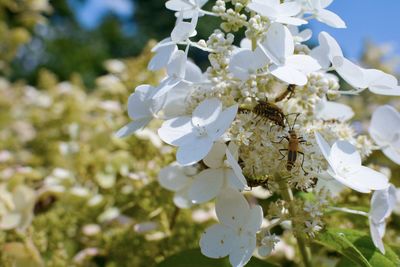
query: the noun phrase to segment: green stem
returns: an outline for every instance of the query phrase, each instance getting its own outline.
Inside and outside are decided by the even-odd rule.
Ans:
[[[255,50],[257,47],[257,39],[256,38],[252,38],[251,41],[252,47],[252,51],[256,51]]]
[[[284,201],[285,200],[289,205],[289,212],[292,218],[294,217],[296,213],[295,208],[293,204],[293,194],[290,188],[287,183],[287,179],[283,179],[285,178],[281,176],[278,176],[276,180],[279,186],[281,195]],[[305,267],[312,267],[310,250],[308,246],[304,237],[303,233],[295,233],[295,236],[297,240],[298,247],[302,257],[303,262]],[[293,226],[295,222],[292,219],[292,221]],[[295,228],[294,226],[293,229]]]

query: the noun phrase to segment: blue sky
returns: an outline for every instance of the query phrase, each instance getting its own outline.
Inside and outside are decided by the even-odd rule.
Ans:
[[[338,41],[346,55],[351,58],[358,58],[362,50],[364,40],[368,39],[379,44],[387,43],[391,43],[395,49],[394,52],[400,56],[400,0],[336,0],[327,8],[338,14],[347,23],[347,29],[334,29],[314,20],[310,23],[314,33],[314,38],[317,38],[319,32],[323,30],[329,32]]]
[[[318,33],[323,30],[328,32],[335,37],[342,47],[345,55],[356,60],[361,54],[364,40],[368,39],[379,44],[388,43],[392,44],[397,55],[400,55],[400,0],[335,0],[328,9],[338,14],[347,24],[347,29],[335,29],[313,20],[309,23],[314,32],[314,38],[317,39]],[[101,21],[104,16],[110,12],[118,15],[123,19],[132,16],[134,7],[131,0],[87,0],[84,5],[80,5],[77,1],[69,0],[72,6],[75,8],[78,19],[84,27],[90,29],[96,27]]]

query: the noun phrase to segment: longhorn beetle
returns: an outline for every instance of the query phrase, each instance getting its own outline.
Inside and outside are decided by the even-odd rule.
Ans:
[[[303,156],[302,160],[301,167],[305,175],[309,174],[304,170],[303,166],[305,157],[304,153],[300,151],[300,144],[305,143],[307,142],[302,138],[304,137],[298,137],[296,132],[294,129],[295,124],[297,119],[300,114],[301,113],[297,113],[294,121],[291,127],[289,123],[288,121],[288,124],[289,126],[288,135],[284,136],[282,136],[280,140],[277,142],[273,142],[276,143],[281,143],[285,138],[288,142],[288,146],[287,149],[279,149],[279,152],[282,156],[281,160],[286,157],[282,152],[287,151],[287,158],[286,169],[289,171],[291,171],[295,165],[298,155],[299,154]],[[288,114],[286,118],[287,122],[288,120],[287,118]]]

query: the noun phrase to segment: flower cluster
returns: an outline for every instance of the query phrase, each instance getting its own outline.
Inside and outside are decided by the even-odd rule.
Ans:
[[[156,45],[153,50],[155,54],[148,66],[150,70],[166,69],[167,76],[156,86],[140,85],[129,98],[128,111],[132,122],[118,131],[117,136],[125,136],[142,128],[155,118],[164,121],[158,131],[161,140],[177,148],[176,161],[161,171],[158,178],[162,187],[175,192],[174,202],[178,207],[185,208],[215,199],[217,216],[220,223],[206,229],[200,241],[201,250],[207,257],[218,258],[228,255],[232,266],[244,266],[258,246],[265,257],[272,250],[277,238],[268,232],[274,225],[262,231],[261,223],[264,212],[259,205],[251,204],[243,197],[255,187],[262,186],[279,197],[283,207],[275,216],[279,222],[292,220],[292,229],[299,242],[306,238],[313,238],[323,225],[321,217],[328,206],[326,198],[320,196],[327,190],[334,194],[335,183],[362,193],[388,191],[388,176],[361,163],[377,146],[394,162],[399,163],[400,151],[399,113],[390,106],[379,107],[374,113],[369,131],[373,141],[357,132],[349,122],[355,113],[349,106],[332,101],[343,95],[356,95],[368,89],[371,94],[400,96],[400,87],[395,77],[376,69],[366,69],[345,58],[339,45],[329,33],[321,32],[318,37],[319,45],[310,49],[305,42],[313,35],[309,29],[300,32],[299,28],[313,18],[334,28],[345,28],[346,24],[339,16],[328,9],[332,1],[224,0],[218,0],[210,11],[202,9],[208,1],[192,0],[170,0],[165,3],[168,10],[176,11],[177,22],[170,36]],[[204,16],[215,16],[221,18],[221,29],[216,29],[207,40],[195,40],[197,22]],[[190,50],[198,49],[208,52],[210,65],[204,73],[188,57]],[[313,203],[292,197],[292,190],[315,194],[319,200]],[[371,215],[371,224],[380,224],[389,216]],[[237,41],[232,33],[244,29],[245,37]],[[346,91],[339,86],[340,77],[352,88]],[[385,199],[393,194],[381,193],[378,199]]]

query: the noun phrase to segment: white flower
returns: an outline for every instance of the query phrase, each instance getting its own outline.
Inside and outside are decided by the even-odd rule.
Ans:
[[[193,204],[188,196],[188,192],[193,182],[193,175],[196,175],[197,169],[192,166],[184,167],[175,162],[159,171],[158,180],[161,186],[166,189],[175,192],[173,200],[175,205],[180,208],[190,208]]]
[[[319,64],[326,70],[332,62],[332,68],[348,83],[353,87],[359,89],[359,92],[367,88],[374,93],[384,95],[400,95],[400,87],[397,80],[394,76],[375,69],[365,69],[358,66],[344,57],[340,47],[334,38],[324,31],[319,34],[319,41],[320,45],[312,50],[310,54],[313,57],[318,60]]]
[[[315,116],[317,119],[329,121],[327,120],[349,121],[354,115],[354,113],[351,107],[347,105],[330,101],[325,100],[327,99],[323,99],[316,105],[315,110]]]
[[[386,105],[380,107],[374,111],[369,129],[370,134],[375,143],[381,147],[383,153],[389,158],[396,163],[400,165],[400,114],[397,110],[390,106]]]
[[[29,226],[33,218],[33,210],[35,203],[36,197],[36,193],[32,189],[28,187],[23,185],[18,185],[11,193],[7,190],[5,185],[0,185],[0,229],[5,230],[15,229],[24,230]]]
[[[269,63],[269,59],[262,53],[261,49],[258,48],[254,51],[247,49],[240,48],[233,53],[229,63],[229,71],[233,74],[235,78],[245,81],[249,79],[250,75],[257,73],[257,70],[263,67],[268,63]]]
[[[265,257],[269,256],[274,249],[276,244],[280,241],[279,238],[277,238],[275,234],[272,234],[272,236],[269,232],[261,241],[261,245],[258,249],[258,254],[263,257]]]
[[[386,224],[386,220],[391,214],[396,204],[396,188],[391,184],[387,189],[383,190],[379,190],[374,192],[371,200],[371,207],[369,215],[370,229],[371,236],[374,244],[384,255],[385,252],[384,245],[382,239],[385,233]]]
[[[299,27],[291,25],[289,25],[287,26],[294,39],[295,43],[300,43],[308,41],[312,37],[312,33],[311,29],[305,29],[300,32],[299,29]]]
[[[161,69],[168,65],[171,59],[173,54],[178,50],[178,48],[176,44],[172,42],[171,38],[166,38],[153,47],[151,51],[155,53],[148,65],[148,69],[152,71],[160,70]]]
[[[192,183],[188,192],[188,196],[192,201],[194,203],[204,203],[214,198],[227,186],[237,190],[243,190],[247,184],[245,178],[239,165],[232,155],[225,144],[220,142],[216,142],[210,152],[203,160],[204,164],[209,167],[209,168],[202,171],[194,177],[193,183]],[[227,164],[225,161],[225,154],[227,157]]]
[[[294,17],[301,12],[301,6],[296,2],[285,2],[281,4],[280,0],[252,0],[247,7],[252,10],[263,16],[268,17],[272,22],[276,22],[286,24],[297,25],[307,24],[308,22],[302,19]]]
[[[156,91],[152,97],[154,98],[158,98],[164,95],[174,88],[179,84],[184,81],[186,71],[187,55],[184,51],[178,50],[173,53],[171,58],[167,66],[167,77],[161,81],[160,85],[156,89]]]
[[[268,29],[265,40],[259,46],[265,54],[271,61],[272,65],[270,68],[271,74],[284,81],[290,84],[303,85],[307,84],[307,78],[306,74],[319,70],[320,66],[316,60],[307,55],[294,55],[294,40],[288,28],[278,23],[273,23]]]
[[[165,5],[167,9],[174,11],[176,11],[176,16],[179,16],[181,13],[183,17],[185,19],[191,18],[199,12],[201,7],[205,5],[208,1],[209,0],[168,0]]]
[[[346,24],[345,23],[338,15],[330,11],[325,9],[326,8],[331,4],[333,0],[309,0],[308,2],[307,0],[308,7],[307,5],[306,13],[312,13],[315,17],[318,20],[332,27],[339,28],[346,28]]]
[[[198,20],[198,14],[196,11],[191,19],[191,22],[187,22],[183,20],[183,13],[180,13],[179,18],[178,16],[176,24],[171,34],[171,38],[172,42],[177,43],[179,43],[187,40],[191,37],[195,36],[197,34],[196,29],[197,24]]]
[[[120,138],[131,134],[140,129],[144,127],[154,118],[156,113],[160,110],[165,99],[161,98],[153,99],[153,95],[155,90],[149,85],[141,85],[135,88],[135,93],[131,94],[128,100],[128,115],[133,121],[123,127],[117,131],[115,135]]]
[[[361,165],[361,156],[352,144],[347,141],[337,141],[330,147],[329,145],[320,134],[316,132],[315,134],[317,142],[323,155],[327,161],[329,165],[327,172],[328,174],[339,182],[361,193],[368,193],[372,190],[381,190],[385,189],[389,186],[387,177],[383,174],[367,167]]]
[[[192,116],[182,116],[165,121],[162,126],[158,131],[160,138],[165,142],[174,146],[178,146],[177,155],[176,155],[178,163],[185,166],[193,164],[204,158],[208,154],[212,147],[214,142],[220,138],[230,126],[236,115],[238,107],[238,105],[234,105],[222,111],[222,103],[216,98],[207,99],[200,103],[193,112]]]
[[[256,234],[259,230],[262,222],[263,214],[261,206],[257,205],[250,208],[248,203],[242,194],[233,189],[227,188],[218,196],[216,203],[216,213],[220,223],[207,228],[200,240],[200,244],[201,252],[208,257],[213,258],[221,258],[229,255],[229,259],[232,266],[239,267],[244,266],[250,259],[256,247]]]

